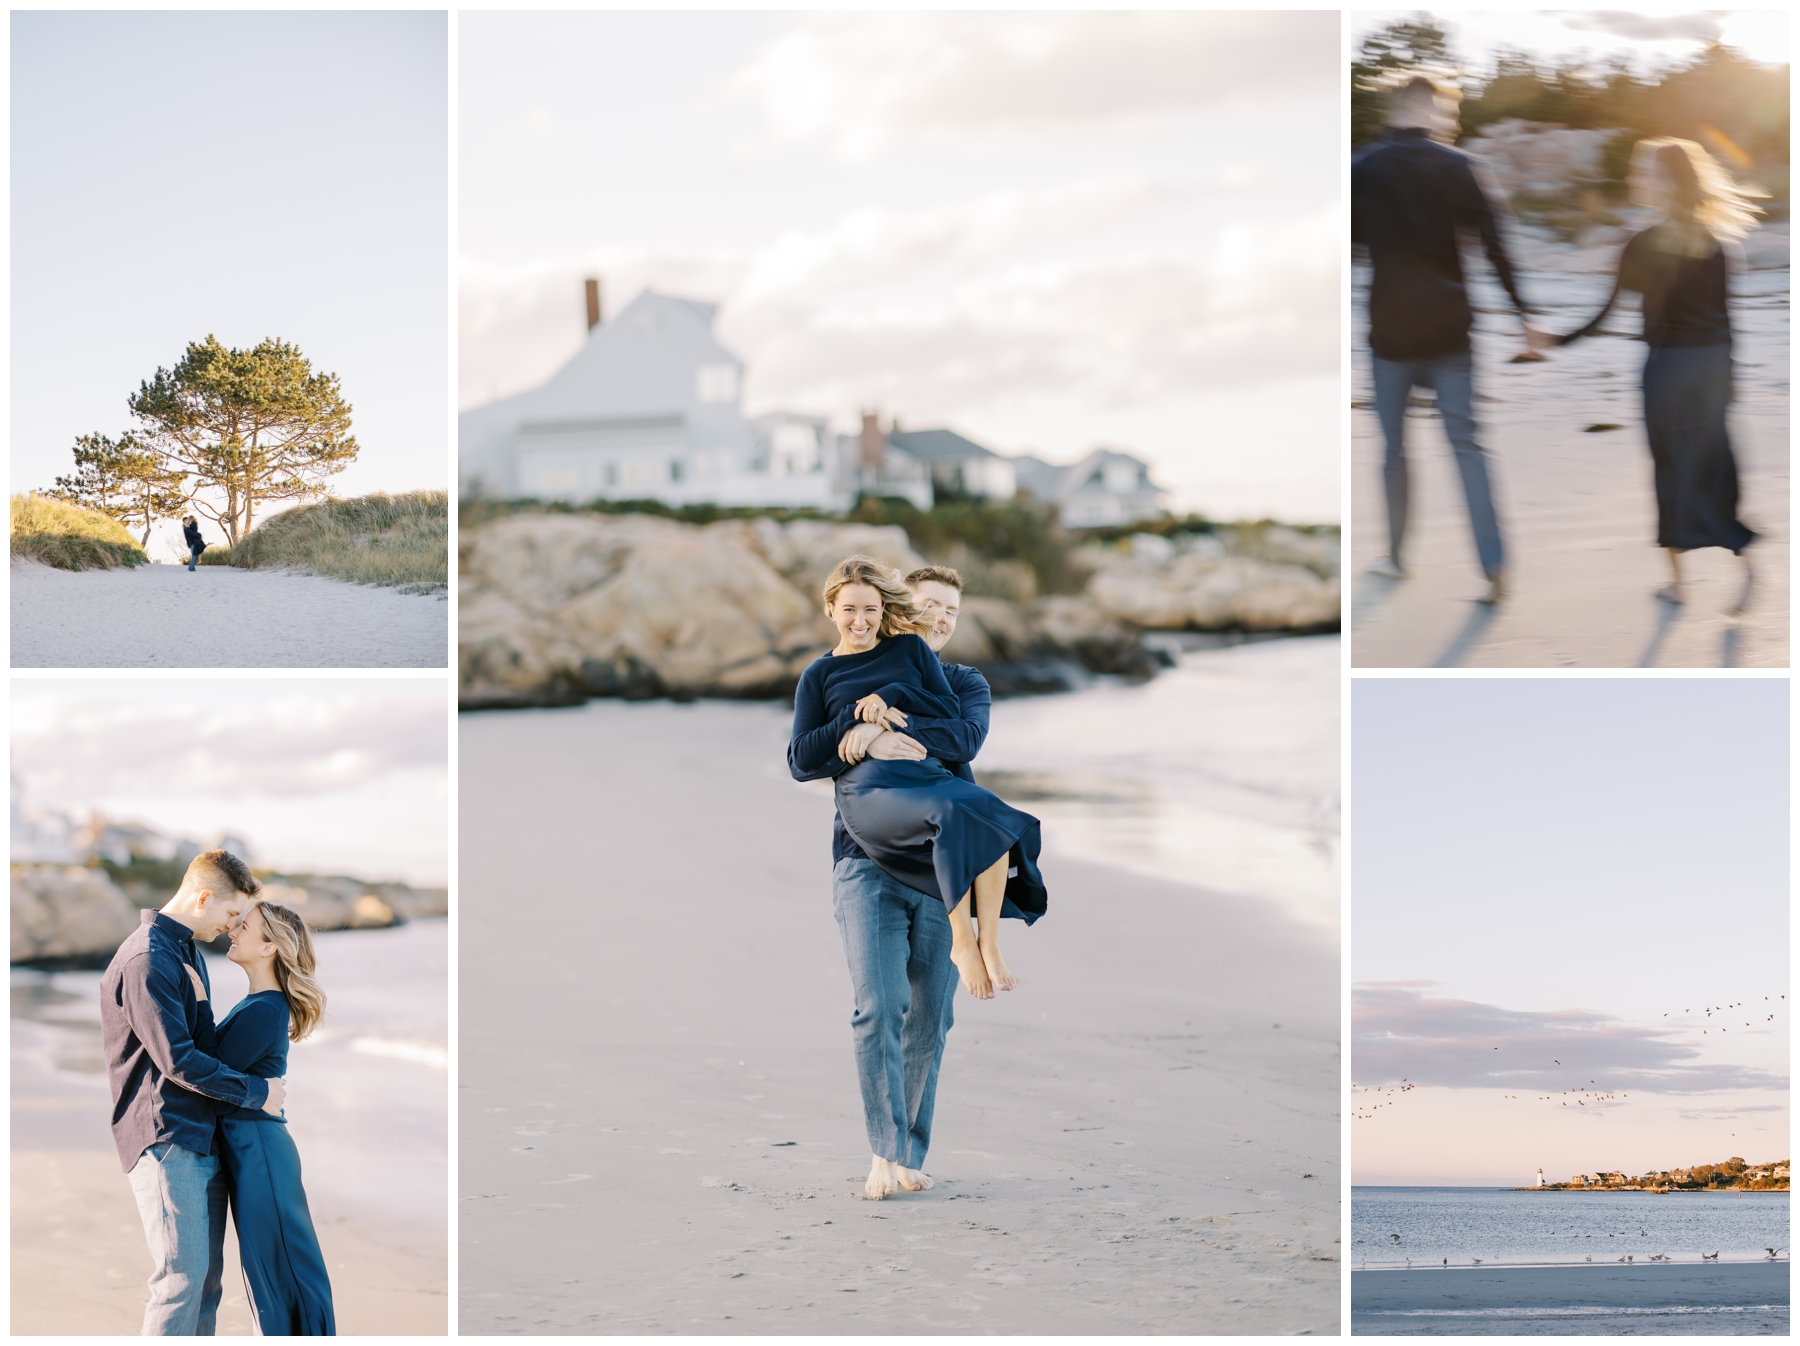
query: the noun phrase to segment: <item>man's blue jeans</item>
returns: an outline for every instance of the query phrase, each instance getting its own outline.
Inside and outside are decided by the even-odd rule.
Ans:
[[[203,553],[205,547],[190,547],[190,563],[188,567],[191,572],[195,570],[198,560]]]
[[[1386,447],[1384,470],[1390,538],[1390,557],[1400,565],[1408,512],[1408,476],[1404,445],[1405,412],[1412,387],[1435,389],[1437,407],[1452,447],[1463,486],[1480,565],[1490,579],[1504,567],[1504,552],[1485,455],[1475,437],[1471,353],[1467,352],[1413,361],[1389,361],[1373,357],[1374,400]]]
[[[149,1280],[150,1297],[142,1324],[141,1335],[214,1335],[222,1288],[223,1248],[228,1199],[227,1179],[216,1155],[202,1155],[163,1141],[146,1149],[129,1175],[155,1269]]]
[[[943,901],[905,886],[865,858],[839,860],[833,874],[833,906],[845,947],[855,997],[851,1025],[871,1153],[912,1169],[922,1168],[928,1148],[938,1072],[952,1017],[958,976],[949,956],[952,937]]]

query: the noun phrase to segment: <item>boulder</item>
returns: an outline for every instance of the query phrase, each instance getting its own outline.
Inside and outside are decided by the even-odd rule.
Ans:
[[[1279,631],[1300,632],[1336,630],[1340,619],[1339,579],[1325,578],[1304,566],[1240,556],[1182,555],[1166,565],[1151,565],[1114,553],[1102,559],[1085,592],[1105,616],[1145,630],[1246,631]]]
[[[11,962],[103,967],[119,946],[140,924],[139,910],[102,869],[16,866],[11,875]]]

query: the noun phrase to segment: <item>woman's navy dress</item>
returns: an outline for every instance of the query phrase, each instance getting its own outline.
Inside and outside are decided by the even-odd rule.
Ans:
[[[1037,862],[1041,843],[1039,821],[949,771],[938,759],[887,761],[867,758],[835,777],[838,811],[850,836],[881,869],[914,890],[940,897],[948,909],[955,909],[978,876],[1003,856],[1010,857],[1003,914],[1032,922],[1047,909],[1047,895]],[[855,702],[875,692],[890,706],[921,715],[954,718],[961,712],[935,653],[920,637],[908,634],[881,640],[871,650],[857,654],[821,656],[804,671],[798,688],[790,761],[823,753],[856,724]]]
[[[227,1176],[241,1262],[258,1331],[263,1336],[336,1335],[331,1287],[302,1184],[300,1159],[285,1121],[259,1109],[224,1109],[219,1118],[218,1147]],[[286,1076],[289,1012],[284,997],[275,990],[247,995],[217,1028],[217,1058],[236,1069],[265,1079]]]
[[[1725,421],[1731,386],[1731,329],[1728,308],[1729,273],[1724,249],[1716,243],[1708,255],[1698,259],[1679,252],[1666,224],[1633,235],[1625,246],[1612,292],[1603,311],[1581,329],[1560,339],[1563,345],[1596,331],[1624,289],[1642,294],[1644,339],[1649,348],[1642,378],[1646,432],[1653,460],[1658,517],[1657,546],[1678,550],[1717,546],[1739,553],[1756,535],[1737,518],[1740,483]]]

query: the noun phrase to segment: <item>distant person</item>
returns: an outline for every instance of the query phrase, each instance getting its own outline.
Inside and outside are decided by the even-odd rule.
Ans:
[[[1624,290],[1641,294],[1646,355],[1642,376],[1644,419],[1653,465],[1658,517],[1657,546],[1667,549],[1672,579],[1656,596],[1674,604],[1685,602],[1680,560],[1683,551],[1714,546],[1726,548],[1743,560],[1742,589],[1727,614],[1741,616],[1751,601],[1756,576],[1747,548],[1757,535],[1737,518],[1740,484],[1725,417],[1733,392],[1729,286],[1737,243],[1757,216],[1749,198],[1697,143],[1660,137],[1635,143],[1627,185],[1631,203],[1655,211],[1656,220],[1626,241],[1606,306],[1585,326],[1556,340],[1563,345],[1597,332]]]
[[[256,1107],[220,1105],[218,1138],[244,1277],[259,1336],[336,1335],[331,1285],[302,1184],[300,1158],[283,1117]],[[285,1077],[288,1042],[307,1038],[323,1016],[326,998],[314,976],[316,961],[310,933],[300,915],[280,905],[261,903],[251,906],[233,931],[228,958],[248,974],[248,994],[236,1004],[216,1030],[217,1056],[229,1067],[266,1080]],[[206,988],[195,973],[196,993],[204,999]]]
[[[962,583],[955,571],[935,566],[916,571],[905,579],[860,555],[838,565],[824,588],[826,611],[841,635],[838,646],[807,668],[798,691],[789,766],[797,780],[835,778],[838,810],[834,831],[833,904],[852,974],[855,1049],[872,1160],[864,1194],[874,1199],[934,1185],[922,1169],[929,1143],[938,1071],[950,1026],[957,974],[971,994],[986,999],[1017,984],[998,951],[998,921],[1007,915],[1033,922],[1045,909],[1045,891],[1037,869],[1038,821],[976,786],[968,764],[985,740],[991,689],[976,670],[940,663],[936,655],[954,634]]]
[[[192,573],[195,569],[198,561],[207,546],[201,534],[195,517],[190,515],[183,518],[183,533],[190,556],[188,568]]]
[[[195,946],[236,928],[261,886],[240,858],[221,850],[203,852],[190,863],[176,895],[158,912],[142,912],[139,927],[116,951],[100,982],[102,1037],[112,1099],[112,1130],[123,1169],[129,1176],[154,1265],[142,1335],[214,1335],[221,1290],[228,1186],[218,1157],[218,1104],[281,1115],[285,1082],[232,1069],[196,1041],[213,1034],[205,965]]]
[[[1384,478],[1390,541],[1389,555],[1373,567],[1374,573],[1397,579],[1407,576],[1404,547],[1408,507],[1408,474],[1404,443],[1405,414],[1412,387],[1432,388],[1460,473],[1480,566],[1490,585],[1481,602],[1496,603],[1506,595],[1505,553],[1485,455],[1476,438],[1470,333],[1473,317],[1463,271],[1460,243],[1465,235],[1478,235],[1499,280],[1523,320],[1526,311],[1500,231],[1499,215],[1471,157],[1443,142],[1455,137],[1457,95],[1417,76],[1390,96],[1387,136],[1358,154],[1352,164],[1352,240],[1366,248],[1372,270],[1369,304],[1374,399],[1385,442]],[[1534,349],[1546,339],[1526,324],[1527,347]]]

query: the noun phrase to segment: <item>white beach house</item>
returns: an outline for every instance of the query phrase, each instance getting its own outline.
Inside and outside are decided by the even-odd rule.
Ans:
[[[459,416],[459,449],[464,489],[474,494],[572,501],[651,499],[673,506],[696,503],[837,510],[847,507],[835,471],[835,439],[820,419],[780,413],[747,421],[741,410],[744,363],[713,335],[716,305],[645,290],[612,319],[601,322],[590,293],[590,332],[584,348],[540,387],[470,410]]]

